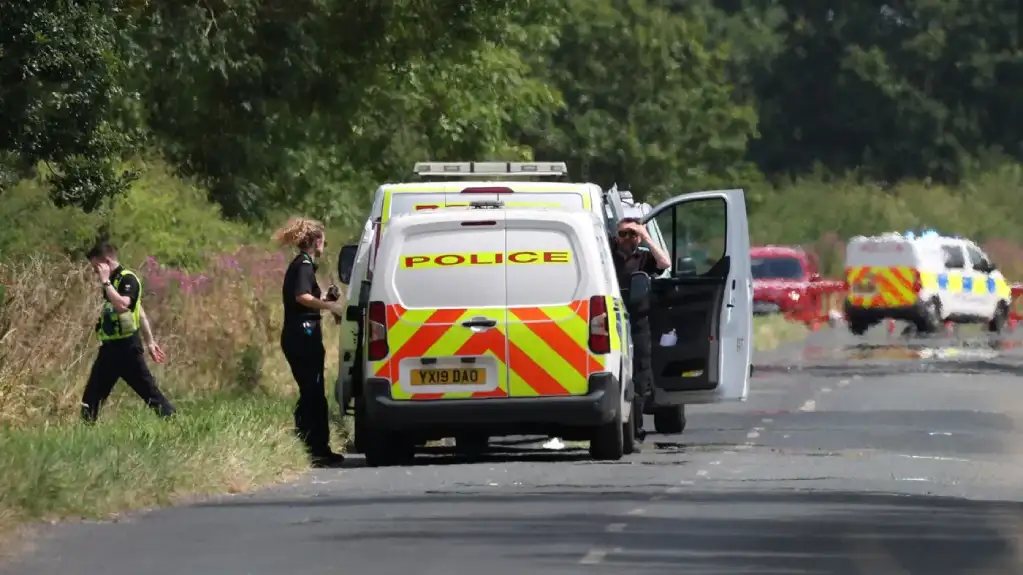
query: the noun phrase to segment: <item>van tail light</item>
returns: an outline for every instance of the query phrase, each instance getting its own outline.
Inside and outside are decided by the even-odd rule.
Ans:
[[[493,194],[502,194],[513,193],[513,189],[506,187],[469,187],[462,190],[461,193],[470,193]]]
[[[380,361],[387,357],[389,353],[387,338],[387,328],[386,307],[384,303],[380,301],[370,301],[368,309],[368,361]]]
[[[609,319],[606,301],[606,298],[602,296],[592,296],[589,301],[589,333],[588,344],[590,351],[596,354],[606,354],[610,353],[610,342]]]
[[[913,285],[913,289],[915,293],[920,293],[922,290],[922,281],[920,272],[918,270],[914,270],[913,273],[914,282]]]

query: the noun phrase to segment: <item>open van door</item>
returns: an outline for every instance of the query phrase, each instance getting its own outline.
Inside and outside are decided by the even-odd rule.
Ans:
[[[650,314],[653,380],[658,405],[702,404],[745,399],[748,391],[752,353],[752,282],[749,233],[744,193],[741,189],[692,193],[672,198],[654,207],[642,220],[644,224],[654,219],[665,239],[673,266],[672,273],[653,279]]]

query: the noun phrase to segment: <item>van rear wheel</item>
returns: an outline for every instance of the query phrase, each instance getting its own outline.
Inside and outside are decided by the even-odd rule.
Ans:
[[[623,449],[623,455],[629,455],[636,452],[637,432],[637,426],[635,418],[644,416],[643,411],[642,399],[638,397],[633,399],[631,415],[627,422],[622,421]]]
[[[987,330],[992,333],[1000,333],[1004,331],[1008,321],[1009,312],[1008,305],[1004,302],[1000,302],[992,319],[988,323]]]
[[[620,408],[611,421],[596,428],[590,441],[589,452],[592,458],[599,461],[618,461],[624,456],[624,431],[622,413]]]
[[[658,408],[654,414],[654,428],[657,433],[662,434],[682,434],[686,426],[685,405],[674,406]]]

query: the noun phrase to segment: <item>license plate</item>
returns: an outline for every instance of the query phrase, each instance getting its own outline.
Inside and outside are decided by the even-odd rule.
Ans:
[[[411,369],[411,385],[417,386],[432,385],[478,385],[486,383],[486,370],[482,368],[451,368],[447,369]]]

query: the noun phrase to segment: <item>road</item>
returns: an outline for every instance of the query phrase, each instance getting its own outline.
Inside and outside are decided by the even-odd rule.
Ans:
[[[689,428],[683,436],[650,436],[642,453],[613,464],[593,463],[582,452],[512,453],[472,464],[435,456],[414,467],[317,471],[295,484],[260,493],[154,512],[116,523],[60,525],[38,541],[35,550],[8,568],[11,575],[271,575],[290,574],[414,575],[621,574],[1023,574],[1023,437],[1016,431],[1023,416],[1023,351],[949,339],[900,345],[881,332],[868,335],[869,345],[854,348],[851,336],[826,329],[799,344],[757,357],[751,396],[746,403],[690,409]]]

